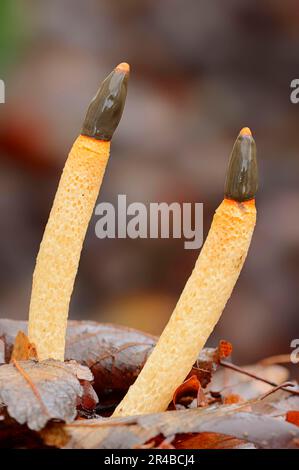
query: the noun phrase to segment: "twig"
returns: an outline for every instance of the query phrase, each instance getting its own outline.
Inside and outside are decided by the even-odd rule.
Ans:
[[[285,382],[275,387],[270,391],[266,393],[260,397],[260,400],[262,400],[275,392],[281,389],[285,390],[285,387],[294,387],[295,385],[294,383],[290,382]]]
[[[270,381],[244,369],[235,365],[236,364],[229,363],[221,360],[220,359],[219,364],[236,372],[238,372],[244,375],[246,375],[254,379],[265,383],[273,387],[278,387],[277,383]],[[291,390],[287,388],[282,384],[283,386],[279,387],[281,389],[295,395],[299,396],[299,391],[297,390]],[[293,387],[296,384],[292,384]]]

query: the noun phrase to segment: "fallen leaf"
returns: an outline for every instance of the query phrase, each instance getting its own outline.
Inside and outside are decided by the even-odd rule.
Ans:
[[[0,338],[0,364],[5,363],[5,345],[3,339]]]
[[[0,448],[3,449],[26,448],[27,449],[38,448],[42,448],[46,447],[46,444],[38,433],[38,432],[30,430],[26,425],[21,425],[8,415],[6,411],[5,407],[0,408],[1,417],[0,424]]]
[[[69,437],[62,426],[58,423],[53,422],[49,422],[46,427],[41,430],[39,434],[44,443],[48,446],[56,447],[59,448],[64,447],[67,443],[69,439]]]
[[[223,403],[226,404],[233,404],[240,403],[244,402],[243,398],[240,395],[236,394],[229,394],[224,397]]]
[[[196,375],[202,386],[204,389],[210,383],[212,376],[216,371],[219,365],[221,359],[228,357],[232,351],[232,344],[226,341],[221,340],[217,348],[205,348],[200,352],[197,360],[190,373],[188,377],[192,375]]]
[[[174,436],[169,436],[169,437],[165,439],[163,436],[157,436],[159,437],[155,439],[144,445],[145,448],[146,448],[145,446],[151,446],[147,448],[159,449],[175,449],[175,447],[172,443],[174,440],[175,436],[173,435]]]
[[[195,398],[196,400],[197,406],[206,406],[208,403],[205,396],[200,383],[196,375],[193,375],[188,379],[181,384],[176,390],[173,396],[173,402],[174,406],[180,403],[186,407],[192,403]]]
[[[23,331],[19,331],[17,334],[14,344],[10,360],[22,361],[38,359],[37,356],[37,352],[35,347],[34,344],[30,343],[30,342],[27,336]]]
[[[250,449],[255,449],[254,444],[226,435],[218,433],[200,432],[202,433],[188,433],[178,434],[165,439],[162,435],[160,435],[151,440],[147,443],[140,446],[138,448],[145,448],[159,449],[163,448],[176,449]]]
[[[238,395],[247,400],[255,398],[272,390],[272,386],[248,376],[239,372],[222,367],[213,376],[211,382],[208,386],[208,391],[219,392],[223,398],[230,395]],[[240,368],[265,379],[279,384],[285,382],[289,376],[289,372],[285,367],[278,365],[272,365],[266,366],[259,364],[254,365],[249,365]]]
[[[105,396],[110,395],[112,390],[118,394],[116,404],[136,379],[154,346],[157,340],[152,336],[133,329],[115,325],[107,324],[101,324],[94,322],[70,322],[68,330],[66,345],[66,359],[73,359],[88,366],[94,375],[94,389],[103,403]]]
[[[215,408],[199,408],[180,411],[170,411],[161,413],[125,418],[102,419],[77,422],[64,426],[65,431],[71,436],[66,448],[85,448],[128,449],[145,444],[160,435],[164,438],[189,433],[215,433],[224,435],[254,444],[258,448],[296,448],[296,439],[299,439],[299,428],[279,418],[270,416],[263,416],[256,413],[243,411],[248,404],[243,405],[225,405]]]
[[[142,332],[134,329],[112,324],[105,324],[89,321],[69,321],[67,331],[65,359],[69,360],[73,359],[89,367],[94,377],[93,388],[99,397],[100,403],[97,410],[102,414],[110,414],[136,379],[157,341],[157,337]],[[209,383],[213,373],[217,370],[220,360],[229,356],[232,350],[232,346],[229,342],[221,340],[217,348],[204,348],[199,355],[197,362],[191,371],[187,378],[195,374],[204,389]],[[27,332],[27,322],[21,322],[12,320],[2,319],[0,323],[0,337],[4,338],[6,355],[6,360],[9,361],[16,335],[19,330]]]
[[[86,364],[97,374],[96,385],[100,393],[101,402],[98,409],[104,408],[108,402],[113,409],[119,398],[136,378],[156,342],[156,338],[138,331],[114,325],[104,325],[92,322],[70,322],[68,326],[66,359],[70,362],[46,361],[42,363],[13,360],[12,364],[0,366],[0,398],[7,405],[7,409],[18,422],[31,423],[31,429],[40,429],[48,423],[41,433],[34,432],[5,415],[5,408],[0,409],[0,436],[4,437],[3,442],[16,446],[40,447],[47,446],[74,448],[170,448],[297,448],[299,440],[299,428],[285,419],[287,412],[299,410],[299,400],[298,396],[279,390],[264,398],[264,392],[274,389],[242,373],[218,367],[220,363],[231,351],[230,343],[220,342],[218,348],[203,349],[196,365],[186,381],[178,388],[175,402],[191,399],[198,402],[203,385],[208,385],[207,393],[219,394],[219,401],[205,407],[118,419],[83,419],[81,410],[77,421],[72,422],[76,413],[76,405],[87,411],[85,417],[93,417],[96,397],[91,385],[92,375]],[[26,322],[16,322],[0,319],[0,344],[5,350],[6,361],[10,360],[14,341],[19,330],[26,332]],[[275,383],[284,382],[287,378],[286,368],[278,366],[258,366],[250,366],[251,371]],[[246,399],[246,393],[255,399],[242,403],[222,405],[222,401],[238,402],[237,394]],[[53,422],[53,418],[70,423]],[[63,403],[67,399],[67,411]],[[76,359],[81,365],[70,359]],[[64,386],[68,389],[64,395]]]
[[[82,397],[83,389],[79,381],[77,374],[82,374],[82,366],[78,364],[77,371],[74,363],[70,364],[52,360],[47,360],[42,362],[26,361],[17,361],[13,360],[13,363],[0,366],[0,400],[7,408],[9,415],[21,424],[27,423],[28,427],[33,430],[39,430],[43,428],[49,420],[56,419],[71,423],[76,417],[76,406],[78,397]],[[92,380],[92,375],[89,371],[87,376]]]
[[[217,433],[205,432],[200,433],[192,433],[177,435],[173,443],[175,449],[249,449],[247,448],[256,449],[255,445],[234,437],[223,434]]]
[[[254,412],[265,415],[283,418],[289,410],[299,410],[299,396],[288,393],[282,390],[279,390],[274,393],[261,400],[260,399],[256,399],[250,402],[252,408]],[[299,391],[298,386],[293,389]]]
[[[12,352],[14,343],[18,332],[22,331],[27,335],[27,322],[7,319],[0,319],[0,340],[4,343],[5,361],[3,362],[9,362],[11,357]]]
[[[116,325],[105,324],[89,321],[69,321],[67,331],[65,359],[69,360],[73,359],[88,366],[91,370],[94,376],[93,388],[101,399],[101,404],[104,408],[107,395],[111,399],[112,392],[116,394],[111,403],[112,410],[124,395],[130,386],[134,382],[153,348],[158,338],[134,329]],[[9,362],[16,336],[19,330],[27,334],[27,323],[13,320],[0,319],[0,338],[4,340],[6,362]]]
[[[84,410],[90,411],[94,411],[98,402],[98,397],[93,387],[89,381],[85,380],[80,381],[80,382],[83,388],[83,392],[82,396],[77,403],[77,406],[82,408]]]
[[[291,410],[293,411],[288,411],[286,415],[286,421],[291,423],[297,426],[299,426],[299,411],[295,410]]]

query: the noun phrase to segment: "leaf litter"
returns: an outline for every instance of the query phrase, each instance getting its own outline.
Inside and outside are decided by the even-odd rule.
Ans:
[[[298,412],[299,408],[298,386],[294,383],[284,383],[288,378],[288,370],[281,365],[261,363],[240,368],[223,360],[230,356],[232,349],[231,343],[222,340],[216,348],[206,348],[202,351],[184,383],[177,388],[168,412],[125,418],[107,418],[139,373],[158,338],[130,328],[93,322],[69,322],[66,343],[66,362],[47,360],[39,363],[29,359],[34,357],[34,345],[30,345],[26,336],[27,323],[0,319],[0,360],[12,363],[0,365],[0,399],[3,404],[0,425],[0,435],[9,435],[9,429],[20,430],[16,434],[24,436],[28,428],[28,446],[39,445],[69,448],[279,448],[298,448],[299,442]],[[282,382],[285,386],[283,390],[278,389]]]

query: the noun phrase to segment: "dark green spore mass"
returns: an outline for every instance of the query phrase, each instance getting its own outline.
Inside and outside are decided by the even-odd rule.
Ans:
[[[110,141],[118,125],[122,115],[126,99],[128,78],[128,73],[116,68],[102,83],[96,95],[91,102],[84,121],[81,133],[82,134],[99,140]]]
[[[252,199],[255,197],[258,187],[258,172],[256,154],[256,146],[253,137],[249,134],[244,135],[240,134],[235,142],[230,158],[227,175],[225,186],[225,197],[236,201],[241,202]]]

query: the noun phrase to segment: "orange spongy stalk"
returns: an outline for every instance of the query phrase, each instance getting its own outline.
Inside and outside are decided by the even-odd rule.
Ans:
[[[256,220],[256,211],[254,201],[241,202],[225,199],[217,209],[207,238],[196,263],[193,271],[187,282],[173,313],[158,342],[141,372],[123,400],[116,409],[113,416],[123,416],[157,412],[165,410],[171,401],[174,392],[187,376],[196,360],[198,353],[202,349],[218,321],[237,281],[248,251]]]
[[[86,232],[100,188],[109,156],[110,142],[104,142],[84,136],[79,136],[72,147],[64,168],[41,244],[34,273],[30,306],[28,331],[30,342],[35,345],[39,361],[50,358],[64,361],[65,335],[70,300],[77,271],[82,247]]]

